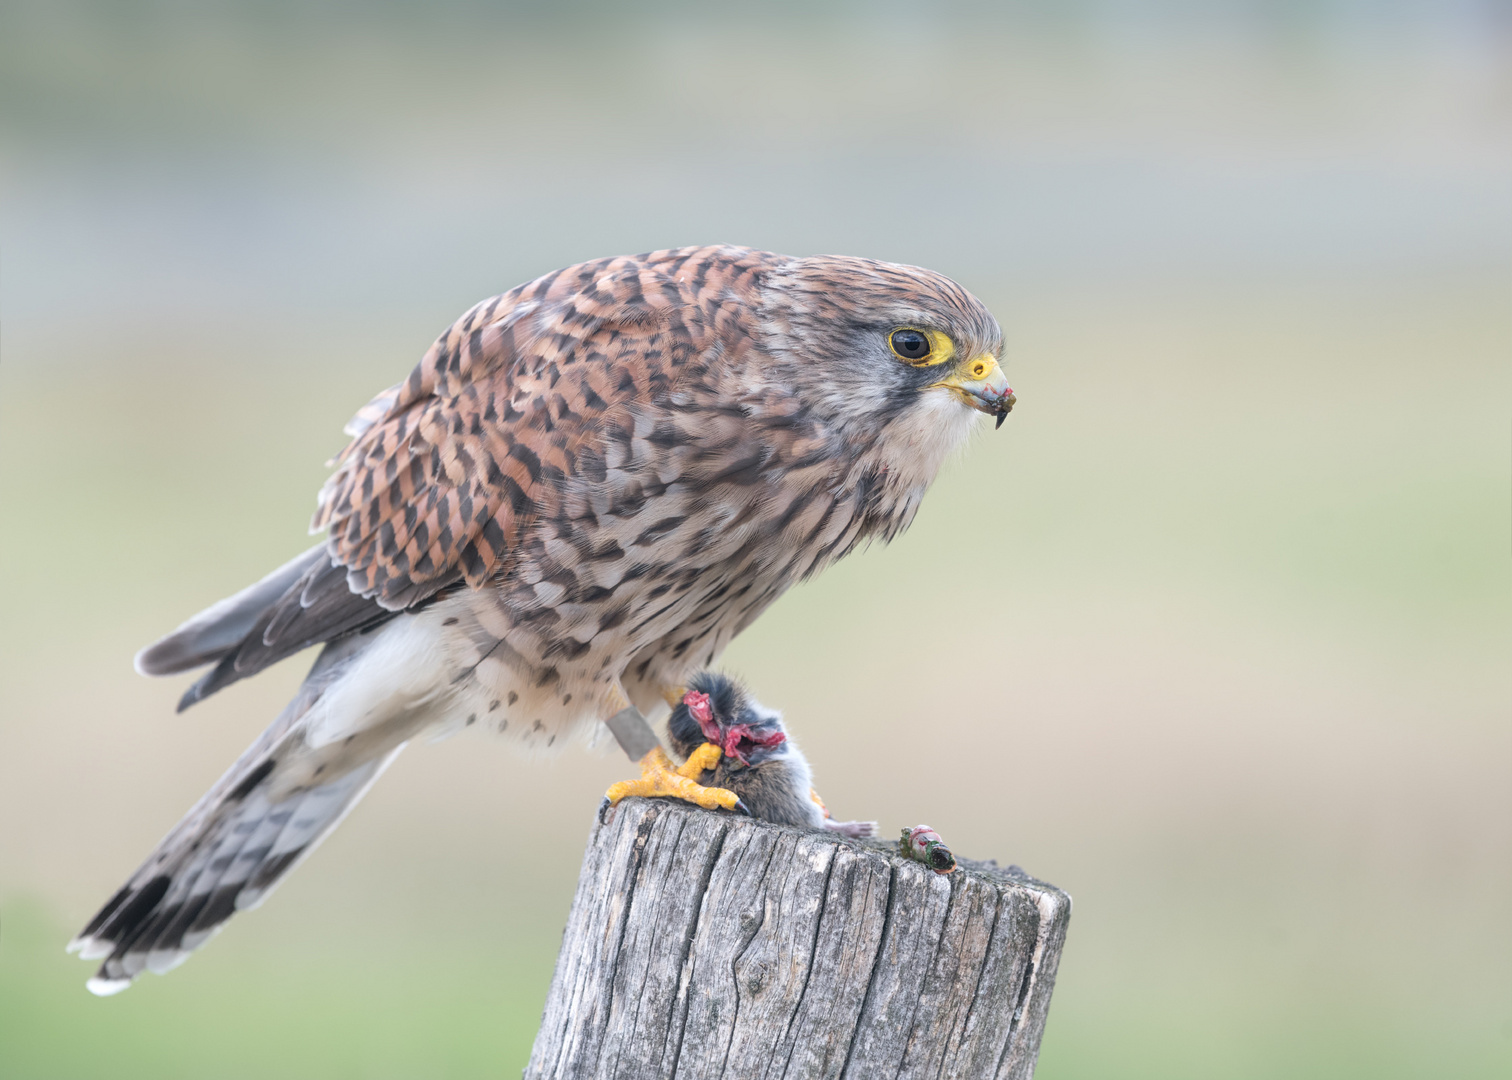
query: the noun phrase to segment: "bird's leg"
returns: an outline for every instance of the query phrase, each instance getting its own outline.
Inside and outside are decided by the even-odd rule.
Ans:
[[[687,691],[686,686],[668,686],[662,688],[661,693],[663,698],[671,708],[676,709],[678,705],[682,703]]]
[[[606,793],[605,804],[611,807],[626,797],[672,797],[693,803],[707,809],[727,809],[748,812],[734,793],[725,789],[701,786],[695,779],[719,761],[721,753],[718,747],[705,744],[697,749],[681,767],[674,767],[661,746],[656,745],[640,759],[642,773],[639,779],[613,783]],[[617,705],[616,714],[631,705],[616,687],[610,707]]]

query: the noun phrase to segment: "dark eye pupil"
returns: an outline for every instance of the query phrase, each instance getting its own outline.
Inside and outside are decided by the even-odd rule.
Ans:
[[[900,330],[893,333],[891,339],[893,347],[900,356],[910,360],[918,360],[928,355],[930,348],[930,342],[926,335],[916,330]]]

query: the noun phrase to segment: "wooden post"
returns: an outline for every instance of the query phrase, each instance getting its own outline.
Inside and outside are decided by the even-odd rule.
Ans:
[[[1071,909],[1068,895],[1017,870],[961,859],[957,872],[941,876],[882,841],[857,842],[662,800],[629,799],[593,830],[526,1078],[637,1078],[892,1077],[1029,1078],[1033,1071]]]

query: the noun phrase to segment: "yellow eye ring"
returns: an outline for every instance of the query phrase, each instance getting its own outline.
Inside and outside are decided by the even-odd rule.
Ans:
[[[899,327],[888,334],[887,340],[890,348],[896,357],[904,362],[917,367],[931,367],[950,361],[955,356],[955,346],[949,336],[937,330],[908,327]]]
[[[913,328],[905,327],[893,331],[888,338],[889,345],[896,356],[912,364],[927,362],[933,345],[926,332]]]

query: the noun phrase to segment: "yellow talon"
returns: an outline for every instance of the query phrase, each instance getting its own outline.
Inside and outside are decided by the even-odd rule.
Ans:
[[[681,768],[674,768],[660,746],[652,750],[641,760],[642,774],[639,779],[614,783],[605,794],[611,806],[628,797],[672,797],[693,803],[707,809],[736,809],[740,801],[733,792],[719,788],[704,787],[689,777],[698,775],[718,761],[721,753],[717,746],[701,745]]]
[[[674,687],[665,687],[661,692],[664,699],[671,708],[675,709],[682,703],[683,699],[687,692],[687,688],[683,686],[676,686]]]
[[[722,758],[722,750],[714,744],[706,742],[692,752],[685,763],[676,770],[680,776],[696,781],[704,772],[715,767]]]

